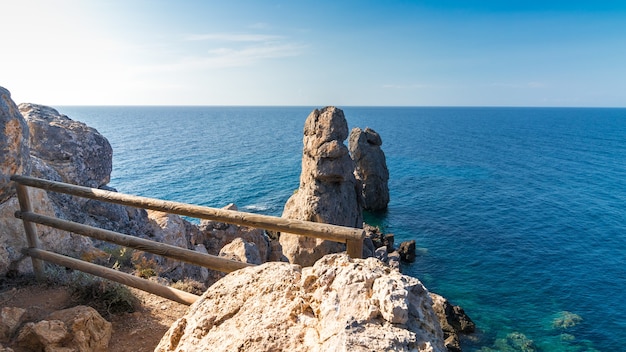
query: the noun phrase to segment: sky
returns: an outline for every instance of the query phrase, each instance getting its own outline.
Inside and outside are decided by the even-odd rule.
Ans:
[[[228,105],[375,106],[527,106],[626,107],[626,0],[603,0],[581,1],[524,0],[478,1],[470,0],[358,1],[320,0],[264,1],[234,0],[227,1],[99,0],[0,0],[0,85],[11,91],[13,101],[53,105]]]

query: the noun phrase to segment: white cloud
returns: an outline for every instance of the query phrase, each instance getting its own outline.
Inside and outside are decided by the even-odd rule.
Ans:
[[[261,42],[274,41],[282,39],[284,37],[275,35],[253,34],[244,34],[222,33],[208,33],[206,34],[196,34],[190,35],[184,39],[188,41],[210,41],[233,42]]]
[[[210,69],[249,66],[261,61],[271,59],[299,56],[306,46],[286,43],[288,44],[262,45],[247,46],[242,48],[221,47],[207,50],[207,56],[190,56],[184,57],[173,63],[161,64],[138,67],[136,72],[146,73],[163,72]]]
[[[424,84],[385,84],[381,86],[383,87],[381,88],[388,89],[416,89],[431,88],[435,86]]]

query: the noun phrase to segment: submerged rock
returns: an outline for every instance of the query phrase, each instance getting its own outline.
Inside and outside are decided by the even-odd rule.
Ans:
[[[418,280],[390,269],[376,259],[350,259],[346,254],[334,254],[323,257],[312,267],[303,268],[286,263],[269,263],[236,271],[228,275],[208,289],[190,308],[187,314],[173,324],[154,351],[203,351],[209,346],[216,351],[244,350],[261,351],[445,351],[442,332],[427,291]]]
[[[302,165],[299,189],[290,197],[285,206],[282,216],[284,218],[326,223],[358,228],[363,228],[362,210],[358,183],[354,175],[354,164],[344,143],[348,135],[348,125],[342,110],[334,107],[326,107],[321,110],[314,110],[307,118],[304,128]],[[293,263],[309,266],[324,255],[345,250],[345,245],[334,242],[285,233],[281,233],[280,240],[284,255]]]

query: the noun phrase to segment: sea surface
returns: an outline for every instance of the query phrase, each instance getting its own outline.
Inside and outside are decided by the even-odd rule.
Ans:
[[[366,215],[367,221],[396,235],[396,243],[414,238],[419,249],[417,262],[403,266],[403,272],[417,277],[431,290],[462,306],[478,326],[478,332],[462,342],[464,350],[614,351],[626,349],[626,109],[564,108],[443,108],[343,107],[349,127],[371,127],[381,135],[390,173],[390,204],[387,212]],[[216,207],[234,202],[241,210],[279,216],[288,197],[299,187],[303,124],[313,107],[65,107],[58,107],[60,112],[94,127],[110,141],[114,151],[111,185],[121,192]]]

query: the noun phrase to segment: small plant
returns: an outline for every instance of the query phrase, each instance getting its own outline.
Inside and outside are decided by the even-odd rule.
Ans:
[[[144,252],[139,251],[135,251],[132,255],[131,261],[133,265],[136,275],[143,278],[147,278],[159,275],[160,271],[160,267],[154,258],[147,259]]]
[[[121,270],[124,268],[130,268],[132,265],[132,256],[134,251],[126,247],[118,246],[107,248],[103,250],[109,255],[108,262],[111,267],[116,270]]]
[[[187,292],[194,294],[199,295],[203,294],[206,290],[206,286],[200,282],[189,278],[185,278],[182,280],[180,280],[172,284],[171,287]]]
[[[78,303],[90,306],[97,310],[102,315],[110,315],[128,312],[134,312],[139,303],[139,301],[127,287],[118,283],[99,278],[83,273],[77,272],[74,276],[75,278],[68,284],[74,297]]]

